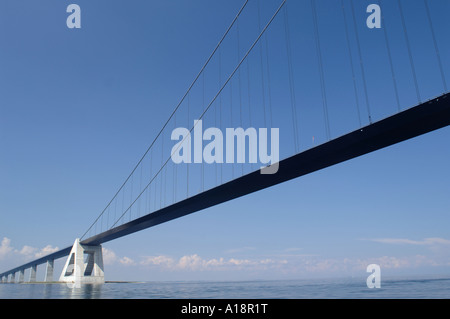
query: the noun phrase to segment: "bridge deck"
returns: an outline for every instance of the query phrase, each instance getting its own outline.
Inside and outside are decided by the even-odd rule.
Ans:
[[[142,217],[84,240],[82,244],[99,244],[151,227],[213,206],[269,187],[374,151],[441,128],[450,124],[450,95],[449,93],[436,98],[352,132],[283,160],[279,164],[278,173],[271,175],[260,174],[259,170],[243,176]]]
[[[98,245],[133,233],[222,203],[281,183],[351,159],[444,127],[450,125],[450,92],[436,98],[349,133],[313,148],[280,161],[278,173],[271,175],[264,175],[258,170],[216,187],[129,222],[84,240],[80,243],[90,245]],[[69,247],[4,273],[1,276],[51,260],[67,256],[70,252],[71,247]]]

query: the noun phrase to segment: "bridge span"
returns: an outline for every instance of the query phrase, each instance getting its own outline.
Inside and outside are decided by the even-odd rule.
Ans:
[[[47,263],[45,281],[53,281],[53,260],[68,256],[79,243],[86,251],[90,248],[98,247],[102,244],[110,241],[199,211],[279,184],[372,152],[442,128],[450,125],[450,92],[366,126],[280,161],[278,172],[274,174],[261,174],[260,169],[166,207],[83,240],[63,249],[0,274],[1,282],[15,282],[16,273],[19,273],[19,282],[24,282],[24,273],[26,269],[31,269],[29,281],[36,281],[36,266],[42,264]],[[95,259],[92,253],[92,257],[88,264],[98,264],[103,272],[103,262]],[[73,268],[76,262],[68,260],[62,273],[67,272],[68,266]]]

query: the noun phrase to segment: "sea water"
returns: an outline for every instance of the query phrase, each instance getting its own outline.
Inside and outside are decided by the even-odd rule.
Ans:
[[[384,298],[405,299],[409,298],[444,299],[450,299],[450,278],[410,277],[412,278],[393,278],[383,280],[380,288],[368,288],[364,278],[319,279],[309,280],[250,281],[214,282],[203,281],[191,282],[107,282],[101,285],[82,285],[78,287],[60,283],[46,284],[42,283],[0,284],[0,299],[68,299],[72,298],[81,299],[310,299],[361,299]]]

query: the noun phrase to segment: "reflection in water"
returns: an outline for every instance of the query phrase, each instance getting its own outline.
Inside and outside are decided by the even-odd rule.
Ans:
[[[62,298],[73,299],[77,299],[81,298],[86,299],[97,299],[101,298],[101,293],[103,284],[90,284],[74,285],[62,284],[65,288],[61,293],[63,294]]]
[[[44,290],[43,297],[44,299],[48,299],[52,298],[52,287],[55,285],[49,284],[48,284],[44,286]]]

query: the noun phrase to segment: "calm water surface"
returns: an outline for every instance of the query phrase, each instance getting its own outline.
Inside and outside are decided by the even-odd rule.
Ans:
[[[316,298],[324,299],[335,298],[343,299],[348,298],[394,298],[398,299],[413,298],[429,298],[450,299],[450,278],[416,278],[386,279],[382,281],[381,288],[368,289],[364,278],[358,279],[348,279],[261,281],[221,282],[160,282],[106,283],[102,285],[83,285],[79,288],[71,288],[64,284],[0,284],[0,299],[65,299],[72,298],[95,299],[124,299],[128,298],[137,299],[149,298],[154,299],[252,299],[293,299]]]

